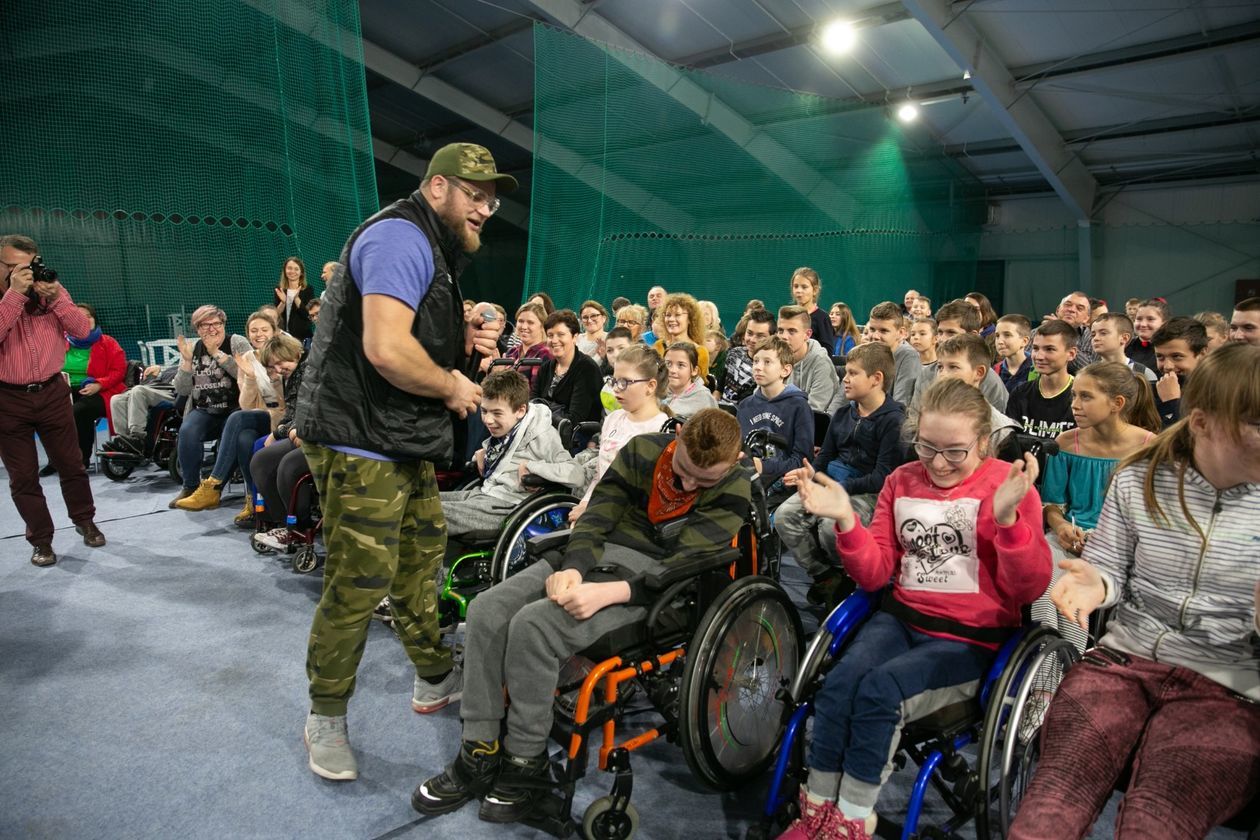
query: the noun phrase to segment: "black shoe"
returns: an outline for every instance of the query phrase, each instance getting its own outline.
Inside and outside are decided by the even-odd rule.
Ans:
[[[35,545],[31,558],[32,564],[41,567],[53,565],[57,562],[57,558],[50,544]]]
[[[38,477],[47,477],[56,474],[56,468],[50,463],[49,463],[39,470]]]
[[[119,434],[104,444],[104,450],[108,452],[114,452],[123,454],[138,455],[143,455],[144,451],[144,439],[139,437],[131,436],[123,434]]]
[[[547,752],[537,756],[526,758],[505,754],[497,781],[481,803],[478,816],[481,820],[496,823],[510,823],[519,821],[527,816],[552,787],[548,782],[550,767]]]
[[[489,742],[464,741],[454,762],[441,773],[427,780],[417,787],[412,795],[411,801],[414,809],[423,815],[434,816],[454,811],[473,799],[486,795],[494,784],[499,772],[502,751],[498,741]]]

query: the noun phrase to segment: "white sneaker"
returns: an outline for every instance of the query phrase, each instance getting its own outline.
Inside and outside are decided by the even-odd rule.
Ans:
[[[330,780],[354,780],[358,778],[357,763],[348,741],[346,716],[323,716],[310,712],[304,730],[304,740],[308,748],[310,769],[317,775]]]
[[[266,532],[255,535],[254,539],[257,543],[281,552],[288,552],[292,547],[305,544],[306,540],[303,536],[285,527],[277,527]]]

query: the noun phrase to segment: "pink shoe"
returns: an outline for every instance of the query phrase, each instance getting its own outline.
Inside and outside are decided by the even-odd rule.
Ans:
[[[821,833],[826,825],[843,819],[833,802],[816,803],[809,799],[803,788],[799,794],[800,816],[790,824],[786,831],[779,835],[775,840],[816,840],[833,837],[843,838],[843,835],[834,835]]]
[[[874,830],[875,822],[873,818],[870,832],[867,828],[867,818],[846,819],[838,808],[833,807],[829,815],[830,819],[824,821],[818,832],[815,836],[816,840],[874,840]]]

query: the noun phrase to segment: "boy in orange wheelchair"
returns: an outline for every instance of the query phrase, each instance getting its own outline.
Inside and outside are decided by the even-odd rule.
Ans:
[[[738,420],[719,409],[705,409],[688,420],[676,435],[644,434],[629,440],[595,488],[586,512],[574,526],[558,569],[543,560],[477,596],[468,609],[462,706],[463,740],[453,763],[415,788],[411,803],[421,814],[438,815],[454,810],[479,797],[481,820],[509,824],[527,817],[546,790],[536,782],[548,773],[547,742],[552,724],[554,696],[563,662],[610,632],[643,621],[652,598],[644,583],[645,577],[678,562],[727,548],[749,514],[751,487],[747,471],[736,466],[742,445]]]

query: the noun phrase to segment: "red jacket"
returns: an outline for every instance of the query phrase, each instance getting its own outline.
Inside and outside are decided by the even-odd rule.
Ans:
[[[878,591],[893,581],[893,598],[923,614],[948,619],[974,627],[1019,627],[1022,607],[1041,596],[1050,582],[1052,569],[1050,550],[1041,528],[1041,502],[1035,488],[1018,504],[1016,521],[1011,527],[999,527],[994,518],[992,496],[1011,468],[1009,463],[988,457],[962,484],[944,491],[934,485],[918,461],[899,467],[885,480],[869,530],[859,523],[851,531],[837,534],[837,546],[848,574],[863,590]],[[942,632],[928,634],[956,638]]]
[[[114,434],[110,403],[111,397],[125,390],[126,359],[125,354],[118,342],[110,336],[102,334],[100,339],[91,346],[87,371],[87,377],[101,386],[100,395],[105,405],[105,416],[109,425],[110,435]]]

